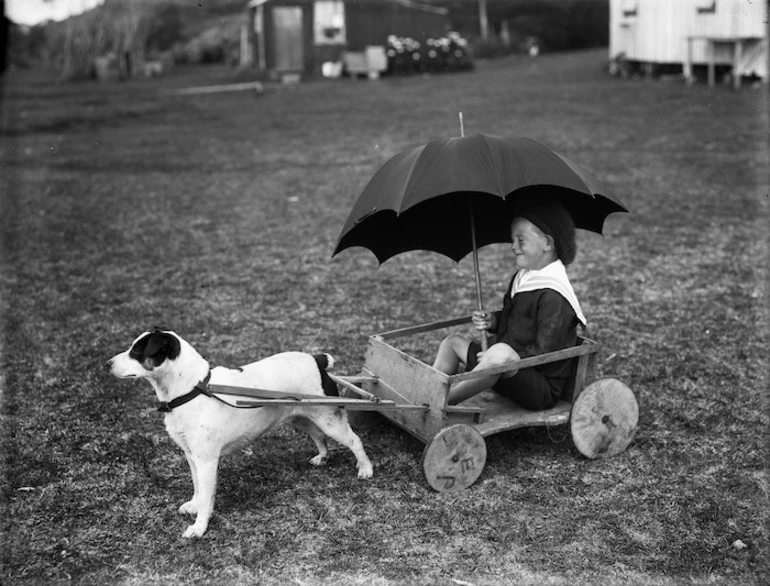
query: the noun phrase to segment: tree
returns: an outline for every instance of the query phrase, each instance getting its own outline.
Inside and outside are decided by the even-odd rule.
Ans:
[[[148,31],[147,8],[144,1],[131,0],[125,1],[111,0],[110,4],[114,5],[114,10],[110,11],[110,22],[107,27],[112,30],[114,42],[114,49],[120,57],[123,65],[123,71],[127,77],[132,77],[132,56],[134,52],[144,52],[146,36]]]
[[[489,23],[487,11],[487,0],[479,0],[479,13],[480,31],[480,35],[482,40],[487,41],[489,37]]]
[[[72,79],[91,76],[96,58],[113,51],[120,59],[120,74],[130,77],[133,72],[133,55],[144,52],[149,20],[153,0],[106,0],[93,9],[70,17],[62,23],[50,23],[48,28],[52,29],[50,54],[61,56],[61,71],[63,79]],[[43,0],[49,4],[58,0]],[[88,7],[84,1],[83,8]]]
[[[162,4],[156,7],[147,31],[147,49],[150,51],[166,51],[172,48],[174,44],[183,40],[183,36],[184,24],[181,16],[179,4]]]

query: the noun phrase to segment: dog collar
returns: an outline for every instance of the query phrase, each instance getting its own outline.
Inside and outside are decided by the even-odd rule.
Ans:
[[[160,402],[157,412],[169,413],[174,409],[190,401],[200,395],[212,396],[208,388],[208,384],[211,376],[210,370],[204,380],[199,382],[191,391],[186,394],[176,398],[168,402]]]

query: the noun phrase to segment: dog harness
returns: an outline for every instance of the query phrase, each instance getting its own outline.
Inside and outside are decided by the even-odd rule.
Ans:
[[[258,409],[262,406],[241,406],[233,404],[220,398],[209,390],[209,381],[211,377],[211,372],[210,370],[205,379],[201,381],[188,393],[172,400],[168,402],[160,402],[157,411],[164,413],[169,413],[174,409],[185,404],[200,395],[204,395],[220,402],[230,407],[237,409]]]
[[[199,382],[190,392],[174,399],[168,402],[160,402],[157,412],[169,413],[174,409],[185,404],[198,396],[202,394],[213,398],[217,398],[211,392],[208,387],[208,385],[211,375],[210,370],[204,380]]]

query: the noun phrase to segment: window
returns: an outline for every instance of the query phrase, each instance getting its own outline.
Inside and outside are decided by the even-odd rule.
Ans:
[[[346,44],[346,37],[344,11],[344,2],[341,0],[316,0],[314,7],[314,43],[318,45],[331,44]]]
[[[634,17],[638,15],[638,0],[622,0],[622,13],[624,17]]]
[[[254,33],[261,36],[264,30],[263,21],[264,16],[263,13],[263,8],[264,7],[260,6],[255,9],[254,14],[254,18],[253,25]]]

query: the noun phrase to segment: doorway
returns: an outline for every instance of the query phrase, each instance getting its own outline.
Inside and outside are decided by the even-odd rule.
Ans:
[[[273,17],[273,47],[275,59],[275,69],[279,71],[302,71],[304,67],[303,15],[303,7],[291,6],[275,6],[272,11]]]

